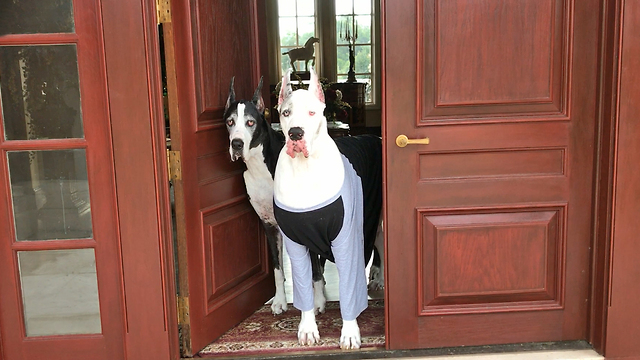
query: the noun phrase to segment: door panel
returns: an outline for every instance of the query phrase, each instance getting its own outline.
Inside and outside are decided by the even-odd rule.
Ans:
[[[3,356],[8,359],[69,359],[73,358],[118,359],[124,357],[124,308],[115,195],[111,134],[107,101],[104,53],[101,34],[100,1],[67,1],[44,3],[36,1],[19,1],[4,7],[0,22],[0,74],[0,189],[0,259],[0,326]]]
[[[598,1],[532,0],[514,2],[495,0],[406,0],[401,3],[384,2],[385,128],[388,277],[388,345],[393,349],[586,339],[592,178],[598,26]],[[395,138],[402,133],[411,138],[430,137],[430,145],[395,146]]]
[[[171,41],[174,48],[176,89],[169,88],[169,96],[177,96],[179,119],[171,119],[171,148],[180,152],[182,180],[174,180],[177,212],[184,214],[178,216],[179,268],[180,297],[188,298],[188,317],[181,322],[184,356],[193,354],[255,311],[273,295],[273,281],[262,227],[247,198],[242,175],[245,168],[242,163],[230,161],[228,150],[228,134],[222,117],[232,76],[235,76],[235,90],[238,98],[250,98],[261,75],[266,77],[266,35],[263,2],[255,0],[230,1],[201,0],[197,1],[173,0],[172,5],[172,22],[165,25],[165,41]],[[268,86],[263,94],[268,98]],[[167,38],[168,34],[173,36],[173,41]]]

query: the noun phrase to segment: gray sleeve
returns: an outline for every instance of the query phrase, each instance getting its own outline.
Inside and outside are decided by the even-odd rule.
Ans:
[[[368,305],[368,300],[366,274],[364,259],[363,207],[362,186],[359,179],[354,171],[349,171],[345,174],[350,181],[349,192],[342,192],[345,208],[345,217],[343,223],[343,230],[338,237],[332,243],[332,250],[339,277],[339,286],[340,306],[342,319],[347,321],[356,319],[359,315]]]
[[[290,258],[292,270],[293,288],[293,306],[301,311],[314,310],[314,297],[311,264],[308,249],[304,246],[294,242],[282,232],[286,250]]]

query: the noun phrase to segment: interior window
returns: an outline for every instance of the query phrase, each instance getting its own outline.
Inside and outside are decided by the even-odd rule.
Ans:
[[[365,103],[372,106],[375,102],[376,85],[375,62],[375,9],[373,0],[334,0],[333,2],[312,0],[272,0],[277,2],[277,34],[279,34],[279,43],[277,55],[280,73],[284,73],[293,67],[298,71],[306,71],[308,66],[315,65],[325,70],[320,72],[331,81],[345,82],[349,80],[367,84],[365,94]],[[293,65],[288,51],[306,46],[314,47],[313,58],[308,63],[304,60],[297,60],[299,54],[293,55]],[[335,27],[335,36],[326,36],[325,28],[323,32],[322,26]],[[331,61],[319,64],[323,52],[330,57],[334,57],[335,62]],[[350,59],[351,51],[353,56],[353,69],[350,69]],[[319,38],[319,42],[314,45],[313,38]],[[327,22],[327,18],[333,19]],[[321,37],[324,32],[325,38]]]
[[[293,49],[300,47],[304,47],[309,42],[307,46],[315,47],[313,42],[308,39],[317,38],[315,28],[316,19],[315,4],[315,0],[278,0],[278,7],[280,48],[279,54],[282,74],[291,68],[290,56],[286,53]],[[305,71],[305,60],[294,60],[293,64],[298,71]],[[299,54],[302,56],[291,56],[293,59],[298,58],[304,58],[304,54]],[[312,66],[312,60],[307,65]]]
[[[373,59],[372,55],[373,51],[373,9],[371,0],[335,0],[336,21],[337,71],[337,82],[344,82],[348,80],[350,68],[350,52],[353,51],[354,60],[354,73],[355,77],[358,82],[363,82],[368,83],[365,94],[365,101],[369,104],[373,103]]]

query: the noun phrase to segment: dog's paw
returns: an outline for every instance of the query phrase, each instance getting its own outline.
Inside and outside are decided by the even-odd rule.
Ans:
[[[314,311],[315,315],[325,312],[326,298],[325,293],[325,283],[323,279],[319,281],[315,281],[313,285],[314,287]]]
[[[356,320],[344,321],[343,319],[343,324],[341,332],[340,343],[340,348],[344,350],[353,349],[359,349],[361,344],[361,340],[360,331]]]
[[[271,304],[271,310],[273,314],[274,315],[278,315],[283,313],[287,311],[288,307],[285,294],[283,293],[276,293],[276,294]]]
[[[315,315],[313,310],[302,312],[301,320],[299,325],[298,332],[298,340],[300,345],[312,345],[319,341],[320,339],[318,328],[315,319]]]
[[[376,266],[372,266],[370,270],[368,288],[371,291],[376,291],[383,290],[384,288],[384,277],[383,273],[380,268]]]

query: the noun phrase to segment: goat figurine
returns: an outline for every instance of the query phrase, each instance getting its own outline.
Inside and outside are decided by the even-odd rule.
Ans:
[[[300,47],[292,49],[286,52],[282,53],[282,55],[288,55],[290,59],[291,66],[294,72],[297,71],[294,65],[295,61],[305,61],[305,70],[308,71],[308,65],[309,61],[312,61],[312,66],[315,66],[314,44],[319,42],[319,38],[314,37],[310,37],[305,43],[304,47]]]

